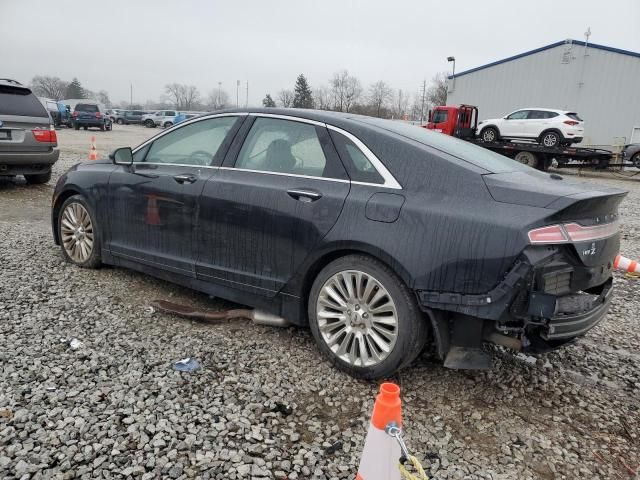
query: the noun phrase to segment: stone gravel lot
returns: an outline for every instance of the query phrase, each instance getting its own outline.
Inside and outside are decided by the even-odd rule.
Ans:
[[[0,478],[230,478],[354,478],[377,383],[357,381],[330,368],[319,355],[308,330],[261,327],[240,319],[213,325],[196,323],[153,312],[147,302],[160,297],[220,309],[231,305],[140,274],[116,268],[85,270],[66,265],[52,240],[48,216],[52,186],[61,172],[87,154],[91,135],[96,135],[100,155],[117,146],[136,144],[158,131],[141,127],[115,125],[113,132],[58,131],[63,154],[50,185],[28,186],[20,180],[0,182]],[[616,275],[617,294],[607,320],[574,345],[541,357],[519,357],[495,348],[496,368],[489,372],[450,371],[425,355],[395,379],[402,385],[407,444],[424,462],[433,478],[468,479],[619,479],[640,478],[634,471],[640,466],[640,282]],[[603,175],[579,180],[618,186],[631,191],[621,208],[624,226],[622,253],[640,259],[640,182]],[[203,367],[192,374],[172,371],[171,363],[185,357],[196,357]],[[72,338],[83,342],[79,349],[70,348]]]

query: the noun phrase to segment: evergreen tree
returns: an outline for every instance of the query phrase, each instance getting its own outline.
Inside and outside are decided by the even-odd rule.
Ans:
[[[71,83],[67,86],[66,91],[66,95],[65,95],[67,99],[81,99],[87,97],[84,89],[77,78],[74,77]]]
[[[311,90],[309,87],[306,77],[301,73],[297,78],[294,90],[293,108],[313,108],[313,99]]]
[[[267,93],[265,97],[262,101],[263,105],[265,108],[269,108],[276,107],[276,104],[269,93]]]

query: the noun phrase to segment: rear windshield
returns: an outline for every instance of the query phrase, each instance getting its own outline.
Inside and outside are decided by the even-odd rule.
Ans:
[[[578,115],[577,113],[571,112],[570,113],[566,113],[566,116],[574,120],[579,121],[583,121]]]
[[[0,87],[0,114],[5,115],[13,115],[37,117],[48,117],[48,113],[40,101],[27,88],[2,85]]]
[[[93,104],[77,104],[75,108],[76,111],[79,111],[92,113],[99,112],[99,109],[97,105]]]
[[[357,119],[363,121],[436,149],[493,173],[501,173],[517,171],[526,171],[530,172],[532,168],[489,150],[465,141],[440,133],[431,131],[421,127],[397,121],[377,119],[361,119]]]

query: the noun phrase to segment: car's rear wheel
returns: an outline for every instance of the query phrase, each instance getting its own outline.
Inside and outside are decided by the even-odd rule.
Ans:
[[[541,135],[540,140],[541,144],[546,147],[551,148],[559,146],[562,140],[561,136],[557,132],[549,131],[550,132],[545,132]]]
[[[75,195],[65,200],[60,210],[57,225],[61,248],[64,258],[68,261],[78,266],[88,268],[96,268],[101,265],[101,254],[99,233],[92,209],[81,195]]]
[[[498,140],[499,138],[499,133],[497,129],[493,127],[487,127],[483,129],[481,133],[481,137],[484,142],[494,142]]]
[[[48,171],[43,173],[37,174],[30,174],[24,175],[25,179],[28,184],[43,184],[48,182],[51,178],[52,173],[50,169]]]
[[[164,124],[164,128],[169,128],[174,125],[173,124],[172,122],[165,122]]]
[[[80,128],[81,127],[77,124],[75,124],[74,127],[75,130],[79,130]]]
[[[428,325],[416,302],[415,297],[398,276],[386,265],[366,255],[349,255],[331,262],[317,275],[310,292],[308,306],[309,322],[314,337],[324,355],[338,368],[357,378],[373,379],[387,377],[411,363],[421,352],[427,339]]]
[[[640,168],[640,152],[637,152],[631,159],[631,161],[636,168]]]
[[[538,167],[538,159],[536,155],[531,152],[522,151],[517,153],[514,159],[520,163],[527,165],[534,168]]]
[[[122,125],[124,124],[124,120],[120,118],[119,119],[118,118],[116,122],[118,125]]]
[[[100,125],[100,127],[99,127],[101,131],[105,131],[105,125],[103,124],[104,125]]]
[[[85,131],[88,130],[88,126],[84,126],[83,128]]]

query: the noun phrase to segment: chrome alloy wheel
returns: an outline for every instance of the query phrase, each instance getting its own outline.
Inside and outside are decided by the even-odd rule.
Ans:
[[[363,367],[375,365],[381,362],[392,352],[398,336],[398,316],[396,306],[392,297],[382,284],[371,275],[357,270],[347,270],[335,274],[326,281],[320,291],[316,305],[317,323],[322,339],[337,357],[351,365]]]
[[[547,133],[543,138],[543,145],[547,147],[555,147],[558,142],[557,135],[553,133]]]
[[[62,214],[60,225],[60,230],[63,247],[68,256],[74,261],[78,263],[83,263],[88,260],[93,251],[94,243],[94,234],[93,227],[89,213],[84,206],[79,203],[74,202],[68,204]]]

